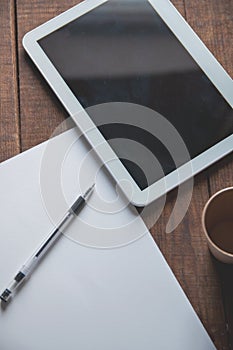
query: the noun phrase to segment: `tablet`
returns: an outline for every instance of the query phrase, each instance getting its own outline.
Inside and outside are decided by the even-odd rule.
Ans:
[[[197,36],[169,0],[86,0],[55,18],[26,34],[23,40],[24,47],[38,68],[115,179],[129,200],[137,206],[145,206],[188,179],[233,150],[233,81]]]

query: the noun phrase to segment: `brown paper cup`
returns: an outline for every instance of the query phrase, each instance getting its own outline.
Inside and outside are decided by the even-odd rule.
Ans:
[[[219,261],[230,264],[233,264],[233,187],[229,187],[218,192],[212,196],[206,204],[203,211],[202,218],[202,224],[205,235],[207,239],[208,245],[211,252]]]

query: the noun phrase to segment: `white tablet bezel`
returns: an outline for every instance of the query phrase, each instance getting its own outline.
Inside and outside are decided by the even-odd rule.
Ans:
[[[223,140],[199,155],[190,161],[142,191],[128,172],[94,124],[79,102],[38,43],[40,39],[98,6],[109,0],[86,0],[67,11],[40,26],[26,34],[23,39],[23,46],[27,52],[77,125],[85,135],[93,148],[97,149],[97,153],[110,172],[122,189],[128,199],[136,206],[145,206],[188,179],[229,153],[233,150],[233,134]],[[169,27],[201,68],[216,87],[232,108],[233,106],[233,82],[231,78],[202,42],[169,0],[148,0],[148,1]]]

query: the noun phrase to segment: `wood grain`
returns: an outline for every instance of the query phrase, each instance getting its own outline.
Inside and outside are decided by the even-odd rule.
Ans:
[[[19,125],[18,102],[17,68],[17,58],[15,36],[16,38],[15,29],[15,11],[14,0],[0,2],[1,37],[0,44],[0,161],[6,160],[20,152]]]
[[[222,1],[216,0],[200,0],[202,1],[185,0],[185,3],[187,20],[202,40],[223,66],[230,75],[233,76],[233,44],[233,0],[227,0]]]
[[[50,137],[56,127],[63,121],[67,114],[60,103],[39,73],[22,48],[22,39],[25,34],[39,25],[50,19],[78,3],[78,0],[60,1],[18,0],[17,5],[18,33],[19,61],[20,100],[21,133],[22,141],[22,149],[25,150],[34,146]]]

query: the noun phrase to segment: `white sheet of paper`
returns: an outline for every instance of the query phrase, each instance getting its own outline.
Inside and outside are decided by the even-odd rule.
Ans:
[[[48,143],[46,142],[0,165],[0,220],[1,224],[0,237],[0,292],[4,289],[21,266],[53,228],[56,222],[81,191],[83,192],[96,178],[96,189],[88,204],[77,218],[70,224],[65,233],[56,243],[36,269],[31,277],[18,292],[7,307],[0,307],[0,350],[78,350],[171,350],[214,350],[214,346],[151,236],[142,220],[131,206],[127,204],[122,196],[117,196],[114,183],[94,156],[88,153],[89,149],[85,142],[77,138],[78,130],[70,130]],[[62,201],[62,190],[66,201]],[[60,158],[64,159],[61,167]]]

